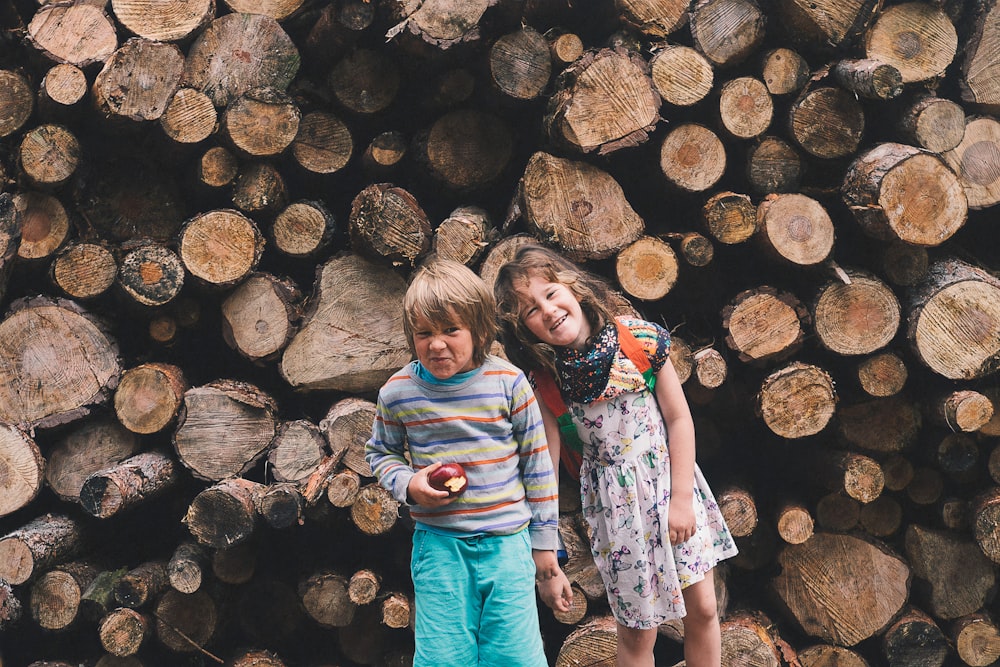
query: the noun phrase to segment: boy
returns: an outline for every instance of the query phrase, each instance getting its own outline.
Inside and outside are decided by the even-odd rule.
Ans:
[[[541,598],[551,608],[567,612],[572,593],[556,557],[558,518],[557,487],[538,406],[529,383],[519,369],[487,352],[496,335],[495,300],[483,281],[465,265],[449,260],[436,260],[417,270],[404,298],[404,329],[415,360],[393,375],[379,392],[372,436],[366,447],[366,458],[379,482],[399,501],[409,505],[415,523],[411,567],[416,602],[414,667],[443,666],[546,667],[531,576],[537,581]],[[430,486],[429,475],[448,461],[462,464],[469,484],[458,497]]]

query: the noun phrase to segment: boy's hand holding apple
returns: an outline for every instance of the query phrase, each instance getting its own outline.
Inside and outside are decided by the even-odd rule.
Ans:
[[[417,472],[411,479],[407,488],[410,499],[417,504],[429,507],[437,507],[445,505],[451,502],[466,489],[468,482],[464,470],[460,464],[454,462],[448,463],[435,462]]]

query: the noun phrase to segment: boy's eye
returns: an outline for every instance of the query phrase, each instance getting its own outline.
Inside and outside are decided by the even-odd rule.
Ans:
[[[453,334],[459,331],[461,327],[454,326],[449,327],[445,328],[444,332],[447,334]]]

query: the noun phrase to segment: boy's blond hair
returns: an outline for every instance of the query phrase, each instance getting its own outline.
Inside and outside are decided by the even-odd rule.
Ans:
[[[465,265],[453,260],[439,258],[432,260],[418,269],[412,277],[403,302],[403,321],[404,329],[411,351],[415,356],[414,337],[416,317],[422,317],[433,322],[444,322],[463,326],[470,330],[474,345],[473,360],[478,366],[483,363],[497,333],[495,298],[481,278]]]

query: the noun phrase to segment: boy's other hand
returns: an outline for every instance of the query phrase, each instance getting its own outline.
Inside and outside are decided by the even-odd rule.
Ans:
[[[454,500],[447,491],[438,490],[429,485],[428,476],[443,464],[436,462],[416,472],[411,479],[407,487],[408,494],[414,503],[426,507],[438,507],[446,505]]]

